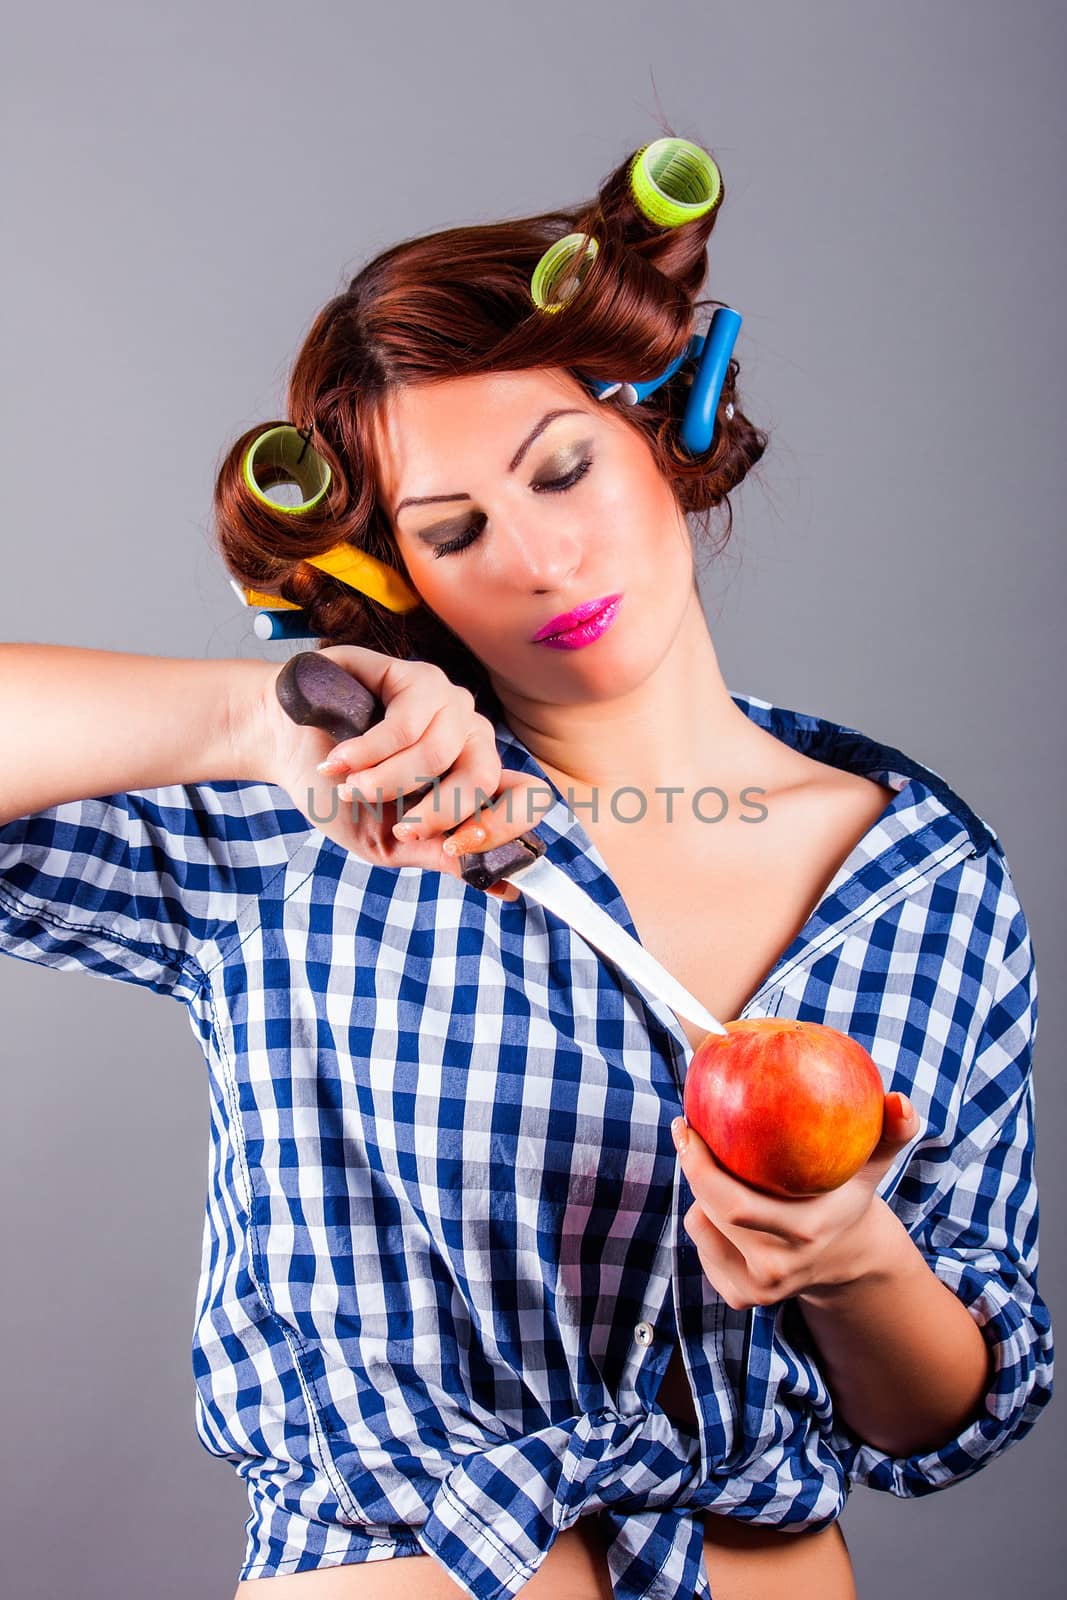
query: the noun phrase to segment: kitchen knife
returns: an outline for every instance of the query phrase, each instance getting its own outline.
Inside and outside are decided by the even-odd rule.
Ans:
[[[485,890],[506,879],[570,925],[584,939],[681,1016],[713,1033],[726,1034],[725,1026],[678,982],[648,951],[598,905],[585,890],[546,858],[546,844],[532,829],[517,838],[482,852],[468,852],[457,857],[461,878],[473,887]],[[282,708],[295,723],[323,728],[336,741],[358,737],[385,715],[385,705],[334,660],[313,650],[293,655],[277,676],[276,693]],[[431,785],[403,798],[405,812],[433,790]]]

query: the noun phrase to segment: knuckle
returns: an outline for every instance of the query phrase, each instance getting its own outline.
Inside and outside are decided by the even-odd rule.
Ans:
[[[497,747],[495,732],[490,724],[487,729],[482,727],[476,722],[467,725],[464,732],[464,748],[473,758],[490,763],[499,764],[501,760]]]
[[[493,735],[483,735],[478,728],[472,728],[467,731],[464,741],[464,749],[476,753],[475,759],[487,765],[501,769],[502,765]]]
[[[492,785],[484,785],[480,782],[476,782],[473,787],[472,801],[474,813],[480,822],[484,823],[506,816],[506,796],[499,796],[494,799]]]
[[[399,664],[407,669],[410,678],[429,678],[435,681],[442,680],[449,681],[443,669],[438,663],[427,660],[405,661]]]
[[[779,1292],[785,1280],[785,1274],[775,1263],[759,1262],[754,1265],[750,1265],[750,1276],[753,1282],[759,1290],[773,1296]]]
[[[757,1290],[762,1291],[770,1286],[770,1274],[764,1262],[756,1258],[750,1257],[747,1262],[747,1268],[749,1281]]]
[[[472,768],[471,779],[475,794],[484,807],[493,807],[497,815],[510,816],[510,801],[508,795],[496,795],[500,780],[500,771],[490,763],[477,762]]]
[[[390,710],[387,717],[389,731],[395,742],[395,750],[402,749],[415,743],[422,731],[421,727],[416,726],[409,712],[399,709],[395,711]]]
[[[426,733],[418,744],[418,754],[421,765],[419,777],[424,778],[439,776],[447,763],[443,762],[443,744],[439,734]]]
[[[359,838],[362,858],[373,864],[383,862],[386,858],[386,851],[380,836],[375,830],[365,828],[359,831]]]

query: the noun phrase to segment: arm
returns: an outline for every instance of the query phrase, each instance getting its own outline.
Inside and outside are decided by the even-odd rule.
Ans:
[[[865,1240],[858,1247],[863,1269],[850,1281],[795,1296],[818,1349],[828,1385],[842,1419],[857,1436],[888,1455],[902,1457],[939,1448],[984,1413],[982,1402],[993,1380],[992,1352],[967,1308],[936,1275],[888,1205],[877,1196],[872,1203]]]
[[[214,943],[284,866],[307,831],[307,821],[266,782],[244,782],[263,743],[256,715],[264,676],[278,669],[254,662],[180,660],[54,645],[2,644],[0,648],[0,953],[59,970],[76,970],[131,982],[186,1002],[195,996],[204,976],[203,960],[218,959]]]
[[[440,808],[430,804],[424,839],[402,844],[390,831],[395,805],[341,806],[319,764],[334,742],[325,730],[293,723],[278,704],[276,662],[174,659],[47,645],[4,644],[0,657],[0,955],[132,981],[185,1001],[194,997],[246,910],[255,917],[257,903],[316,829],[368,866],[419,866],[460,875],[459,860],[443,855],[440,836],[454,815],[467,816],[479,793],[491,793],[502,776],[492,723],[472,714],[472,698],[431,664],[396,660],[360,646],[332,647],[328,655],[354,674],[386,705],[386,718],[344,748],[382,784],[397,783],[402,793],[447,769]],[[520,814],[486,815],[487,844],[464,845],[476,850],[515,836],[527,826]],[[508,774],[506,798],[530,781]],[[503,898],[506,885],[487,891]]]
[[[363,735],[337,746],[369,780],[368,806],[339,799],[334,784],[350,769],[343,760],[329,776],[318,765],[335,744],[328,732],[292,722],[276,700],[277,662],[177,659],[54,645],[0,644],[0,826],[91,798],[199,788],[208,802],[210,785],[225,781],[278,787],[319,831],[367,864],[426,868],[460,877],[460,861],[442,850],[444,832],[472,818],[456,841],[458,851],[487,851],[536,825],[545,790],[538,780],[502,770],[492,722],[476,712],[473,697],[432,664],[394,658],[363,646],[331,646],[327,656],[361,682],[385,706],[385,716]],[[397,795],[423,789],[433,780],[433,788],[417,806],[418,834],[410,841],[393,834]],[[519,890],[504,882],[486,891],[495,898],[516,899]]]
[[[276,666],[258,661],[176,659],[65,646],[0,643],[0,824],[76,799],[169,785],[256,776],[240,749],[244,703],[251,705]]]

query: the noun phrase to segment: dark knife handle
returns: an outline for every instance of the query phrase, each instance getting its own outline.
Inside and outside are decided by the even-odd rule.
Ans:
[[[292,655],[276,678],[276,695],[285,713],[298,725],[320,727],[336,742],[360,736],[385,716],[385,705],[333,659],[313,650]],[[473,887],[486,890],[545,853],[546,843],[531,829],[515,839],[482,852],[465,852],[457,858],[461,877]],[[403,798],[406,806],[414,804],[434,789],[432,785]],[[447,832],[456,832],[461,824]]]

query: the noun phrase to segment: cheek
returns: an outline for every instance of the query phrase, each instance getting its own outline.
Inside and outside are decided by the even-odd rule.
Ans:
[[[450,565],[460,558],[453,556],[435,557],[424,548],[406,555],[406,564],[412,580],[424,604],[437,613],[450,619],[452,614],[462,603],[462,590]]]
[[[650,564],[662,573],[663,563],[669,566],[691,559],[691,543],[688,527],[670,488],[654,468],[613,475],[605,490],[598,519],[604,547],[610,558]]]
[[[424,604],[465,642],[476,647],[479,641],[492,633],[492,618],[480,602],[476,586],[469,580],[462,580],[446,570],[450,561],[462,560],[462,557],[428,558],[412,576]]]

